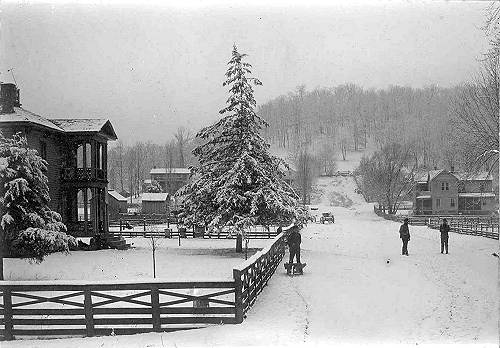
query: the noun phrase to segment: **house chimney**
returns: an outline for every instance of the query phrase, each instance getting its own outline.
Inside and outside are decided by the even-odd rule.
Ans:
[[[450,172],[452,172],[452,174],[455,170],[454,171],[454,167],[455,166],[451,165]]]
[[[19,99],[19,89],[17,89],[15,84],[9,83],[2,83],[0,86],[0,114],[14,113],[14,107],[18,107],[21,106]]]
[[[437,166],[434,166],[434,170],[437,170]]]

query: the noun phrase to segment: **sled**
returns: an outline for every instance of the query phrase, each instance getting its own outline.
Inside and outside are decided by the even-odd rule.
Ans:
[[[286,270],[288,275],[301,274],[303,274],[303,269],[306,265],[306,263],[295,263],[289,264],[291,263],[285,263],[284,266]]]

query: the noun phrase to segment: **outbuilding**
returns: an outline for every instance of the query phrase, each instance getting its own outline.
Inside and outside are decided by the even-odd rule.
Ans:
[[[108,210],[109,218],[115,220],[115,219],[119,219],[120,215],[120,213],[127,213],[127,198],[123,197],[121,194],[114,190],[108,190]]]
[[[168,193],[142,193],[142,214],[166,214],[168,205]]]

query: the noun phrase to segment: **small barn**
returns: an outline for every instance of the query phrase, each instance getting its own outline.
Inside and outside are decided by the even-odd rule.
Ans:
[[[121,195],[121,194],[114,190],[108,190],[108,209],[109,219],[117,219],[120,217],[120,213],[127,213],[127,199]]]
[[[166,214],[168,205],[168,193],[142,193],[142,214]]]

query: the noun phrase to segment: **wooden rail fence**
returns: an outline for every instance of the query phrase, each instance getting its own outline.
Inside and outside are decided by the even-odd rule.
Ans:
[[[143,282],[109,281],[0,281],[0,339],[9,340],[25,336],[37,337],[56,336],[90,336],[183,330],[203,327],[212,324],[237,324],[242,322],[245,314],[252,306],[280,263],[284,255],[286,246],[285,235],[281,232],[270,245],[233,270],[233,281],[212,281],[180,282],[151,281]]]
[[[443,218],[447,219],[450,226],[450,231],[455,233],[480,236],[495,239],[499,239],[499,223],[498,218],[482,216],[462,216],[458,215],[446,216],[438,216],[434,215],[430,216],[417,216],[395,215],[387,214],[375,207],[373,208],[376,214],[386,219],[402,223],[407,217],[410,225],[414,225],[427,226],[433,229],[438,229],[441,223]]]
[[[285,254],[286,246],[286,233],[280,233],[269,246],[255,254],[240,266],[233,269],[233,276],[238,295],[236,299],[237,303],[237,319],[243,321],[243,315],[252,307],[256,300],[281,262]]]

